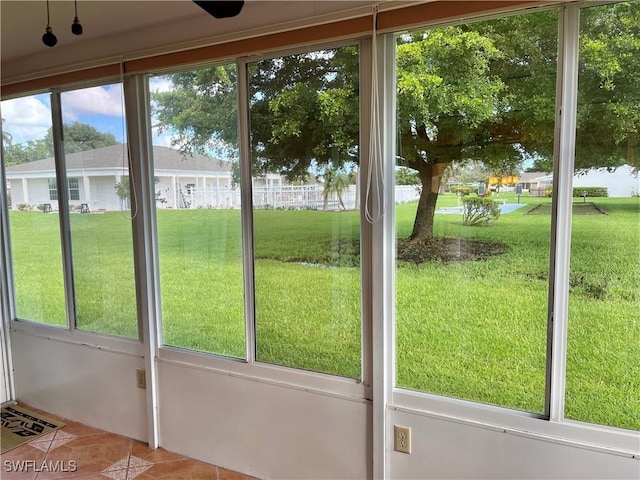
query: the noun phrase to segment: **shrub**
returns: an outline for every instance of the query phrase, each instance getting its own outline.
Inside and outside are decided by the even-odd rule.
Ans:
[[[608,189],[605,187],[573,187],[573,197],[583,197],[585,192],[587,193],[587,197],[608,197]]]
[[[553,188],[554,187],[550,186],[545,189],[545,197],[552,197],[553,189]]]
[[[452,187],[451,192],[456,194],[457,196],[461,197],[468,196],[472,193],[478,194],[478,186],[454,186],[456,187]]]
[[[491,224],[497,220],[500,215],[500,210],[497,202],[485,198],[480,197],[476,198],[463,199],[463,224],[470,226],[486,226]]]

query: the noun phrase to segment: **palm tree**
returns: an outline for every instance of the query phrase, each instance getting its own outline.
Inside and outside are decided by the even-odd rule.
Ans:
[[[2,130],[2,140],[3,144],[10,145],[12,142],[12,135],[8,132],[5,131],[3,127]],[[5,122],[5,120],[3,117],[2,119],[2,124],[6,123]]]
[[[338,198],[340,205],[344,211],[346,209],[342,197],[343,192],[348,189],[350,180],[348,174],[341,169],[334,169],[329,166],[325,167],[324,180],[324,187],[323,192],[324,206],[324,210],[327,210],[328,202],[328,198],[331,193],[335,192]]]

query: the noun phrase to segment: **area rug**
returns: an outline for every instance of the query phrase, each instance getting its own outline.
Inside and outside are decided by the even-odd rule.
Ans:
[[[64,426],[64,423],[51,419],[17,405],[10,405],[0,409],[0,453],[4,453],[23,444],[31,441]]]

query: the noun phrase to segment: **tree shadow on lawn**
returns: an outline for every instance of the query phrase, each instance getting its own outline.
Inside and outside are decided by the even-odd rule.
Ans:
[[[398,239],[397,244],[397,257],[399,261],[409,262],[417,264],[423,263],[429,261],[440,261],[444,263],[484,260],[493,256],[501,255],[507,252],[509,248],[507,244],[500,242],[467,238],[451,237],[436,237],[422,245],[418,245],[410,242],[409,239]]]
[[[397,240],[397,258],[399,262],[419,264],[430,261],[438,261],[446,263],[484,260],[494,256],[506,253],[510,249],[507,244],[494,241],[455,237],[436,237],[425,243],[420,245],[412,243],[406,238]],[[360,263],[360,240],[344,240],[332,244],[328,247],[331,252],[331,256],[323,259],[306,259],[298,257],[291,257],[283,260],[287,262],[317,264],[335,267],[358,267]]]

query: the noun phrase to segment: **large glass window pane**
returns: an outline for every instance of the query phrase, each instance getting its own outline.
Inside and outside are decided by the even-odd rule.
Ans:
[[[17,318],[61,326],[67,325],[65,305],[60,232],[57,202],[58,194],[55,182],[55,170],[51,123],[51,107],[49,94],[45,94],[2,101],[3,159],[6,170],[13,267]]]
[[[356,182],[358,174],[359,96],[358,47],[349,46],[275,58],[249,64],[250,132],[252,155],[257,357],[259,361],[354,378],[361,377],[360,279],[359,250],[360,217]]]
[[[235,357],[245,358],[245,335],[242,250],[236,96],[237,84],[235,65],[230,64],[151,78],[154,137],[153,151],[158,232],[163,341],[167,345]]]
[[[557,12],[549,11],[399,35],[397,43],[397,111],[396,226],[397,232],[396,321],[397,383],[399,387],[538,413],[544,412],[550,230],[551,220],[547,188],[551,183],[557,55]]]
[[[129,172],[124,117],[122,84],[115,84],[64,92],[61,96],[67,188],[69,204],[76,317],[77,328],[94,332],[129,337],[138,337],[132,239],[132,212],[129,208],[131,196],[136,193],[129,190]]]
[[[638,173],[640,148],[640,1],[588,8],[581,11],[577,141],[576,146],[570,275],[569,318],[566,397],[566,417],[579,420],[640,431],[640,180]]]

